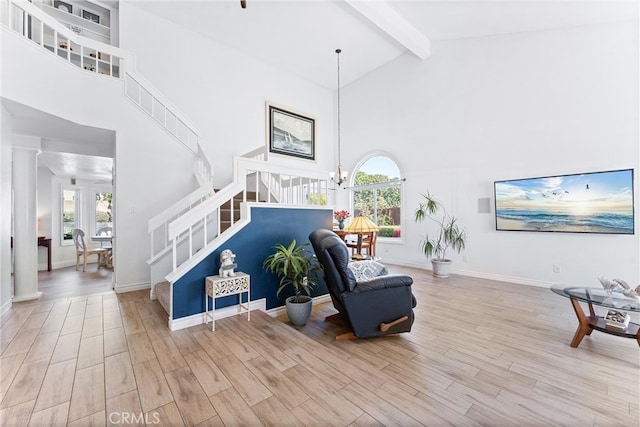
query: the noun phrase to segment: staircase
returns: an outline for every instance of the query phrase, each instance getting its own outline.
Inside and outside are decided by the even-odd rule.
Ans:
[[[134,70],[135,59],[133,55],[121,49],[78,35],[29,2],[17,0],[7,0],[2,3],[2,23],[11,30],[46,53],[86,73],[101,74],[100,78],[111,78],[123,83],[123,95],[132,102],[175,140],[193,154],[195,164],[192,170],[199,185],[197,189],[149,220],[150,251],[151,297],[155,297],[155,284],[165,282],[169,287],[164,306],[171,318],[172,284],[248,224],[250,220],[249,207],[252,203],[259,203],[297,206],[326,205],[329,201],[328,173],[293,168],[282,158],[269,159],[267,149],[262,147],[233,159],[233,181],[216,192],[212,186],[213,168],[200,144],[199,130],[154,87]],[[99,67],[86,66],[94,61],[97,65],[98,58],[104,63]]]
[[[190,205],[174,216],[164,212],[149,221],[149,231],[152,237],[152,253],[149,263],[159,274],[152,274],[152,284],[164,280],[174,282],[246,225],[248,219],[247,204],[255,203],[285,204],[291,206],[305,206],[326,204],[328,196],[328,174],[292,168],[274,160],[268,161],[244,157],[234,157],[234,179],[232,183],[195,204]],[[171,214],[177,209],[171,208]],[[166,262],[167,258],[171,258],[171,262]]]

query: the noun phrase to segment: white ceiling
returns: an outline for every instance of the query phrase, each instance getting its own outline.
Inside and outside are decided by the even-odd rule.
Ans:
[[[113,158],[96,156],[91,156],[72,153],[44,151],[38,157],[38,166],[49,169],[55,175],[59,177],[67,177],[91,181],[94,183],[100,183],[111,184],[113,175]]]
[[[239,0],[202,0],[196,1],[147,0],[134,5],[273,66],[301,76],[326,88],[335,89],[337,85],[336,57],[335,48],[341,48],[341,86],[345,85],[406,52],[406,47],[356,10],[363,6],[371,6],[372,0],[247,0],[247,8],[242,10]],[[387,7],[384,19],[394,15],[395,29],[403,32],[413,28],[433,42],[445,40],[554,29],[584,25],[638,20],[638,0],[565,1],[551,0],[526,1],[518,0],[486,1],[478,0],[472,1],[388,0],[376,1],[374,5]]]
[[[39,137],[42,152],[38,157],[38,167],[47,168],[56,176],[88,180],[95,182],[111,182],[113,175],[115,140],[115,133],[110,130],[81,125],[4,98],[1,98],[1,104],[11,114],[13,122],[12,131],[17,134]]]
[[[432,42],[455,39],[554,29],[594,24],[630,21],[638,21],[638,0],[567,1],[549,0],[528,1],[518,0],[485,1],[431,0],[248,0],[246,9],[242,9],[239,0],[137,0],[134,5],[274,67],[300,76],[323,87],[333,90],[337,87],[336,48],[341,48],[340,63],[340,86],[348,84],[408,51],[406,45],[398,41],[398,35],[418,34]],[[58,175],[101,181],[111,180],[115,143],[113,132],[71,123],[3,99],[2,103],[14,117],[15,132],[43,137],[43,152],[38,163]],[[358,11],[372,7],[384,10],[383,16],[373,22]]]

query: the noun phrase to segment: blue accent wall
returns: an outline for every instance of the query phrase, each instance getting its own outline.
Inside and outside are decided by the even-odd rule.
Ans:
[[[225,249],[230,249],[236,256],[237,270],[251,275],[251,301],[266,298],[266,308],[270,309],[284,305],[284,300],[294,293],[283,290],[279,298],[275,297],[279,280],[271,274],[264,271],[262,264],[264,259],[273,252],[273,246],[279,243],[287,246],[294,239],[300,244],[309,242],[308,237],[311,232],[319,228],[332,228],[333,214],[332,209],[301,209],[266,207],[251,207],[251,222],[186,274],[174,283],[173,306],[173,318],[176,319],[204,312],[205,308],[204,290],[206,277],[218,274],[220,252]],[[216,299],[216,309],[238,304],[238,295]],[[318,278],[318,285],[314,289],[311,295],[316,296],[329,293],[323,279]],[[309,243],[307,250],[313,255],[313,249]],[[246,293],[243,297],[246,302]]]

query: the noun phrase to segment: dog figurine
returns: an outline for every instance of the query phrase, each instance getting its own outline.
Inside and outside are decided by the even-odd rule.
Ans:
[[[223,278],[235,276],[234,268],[238,265],[235,263],[235,259],[236,255],[232,253],[232,251],[228,249],[224,249],[220,254],[220,261],[219,276]]]

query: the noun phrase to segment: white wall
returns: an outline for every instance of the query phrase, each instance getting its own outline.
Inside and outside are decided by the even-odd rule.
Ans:
[[[121,46],[137,55],[137,69],[145,79],[151,82],[201,129],[203,146],[214,165],[216,186],[221,187],[231,181],[232,157],[265,145],[265,103],[269,101],[317,117],[317,162],[279,157],[280,162],[300,168],[327,170],[332,169],[334,141],[333,93],[296,77],[285,74],[146,13],[127,2],[121,4]],[[117,291],[149,286],[149,247],[148,220],[195,188],[192,156],[125,98],[121,82],[75,69],[52,55],[43,55],[39,48],[3,30],[2,96],[80,124],[116,131],[115,158],[116,174],[114,188],[116,229],[114,242],[115,284]]]
[[[62,222],[61,190],[64,185],[68,189],[72,188],[69,178],[54,176],[48,168],[38,167],[38,201],[39,235],[47,236],[52,238],[52,269],[75,266],[76,260],[76,251],[72,240],[62,243],[61,221]],[[91,242],[89,236],[95,235],[96,231],[94,226],[95,210],[95,192],[112,192],[112,186],[103,184],[98,184],[91,180],[76,179],[76,183],[73,187],[81,192],[81,203],[79,216],[82,222],[77,225],[84,230],[86,237],[86,243],[91,247],[100,247],[99,243]],[[39,270],[47,270],[46,248],[40,248],[38,255]],[[89,262],[96,262],[98,257],[90,257]]]
[[[433,42],[431,57],[422,62],[408,53],[342,90],[342,134],[344,163],[351,172],[361,157],[370,151],[385,150],[393,153],[406,177],[404,215],[404,245],[379,244],[378,253],[386,260],[430,268],[419,250],[419,241],[427,229],[414,223],[413,214],[419,200],[419,194],[428,190],[440,198],[460,219],[468,231],[467,263],[457,256],[454,268],[459,273],[534,284],[561,283],[598,286],[596,277],[602,275],[625,278],[631,283],[639,282],[639,241],[638,212],[636,208],[636,236],[626,236],[515,232],[495,232],[494,214],[478,214],[477,207],[478,198],[493,197],[493,182],[497,180],[631,168],[636,170],[635,199],[638,204],[639,147],[638,138],[638,22],[632,23],[439,42]],[[561,273],[553,273],[553,263],[561,266]],[[340,204],[346,204],[345,194]]]
[[[334,124],[334,96],[332,92],[294,76],[275,69],[249,57],[138,8],[133,2],[120,2],[121,47],[137,55],[137,67],[143,76],[162,91],[202,132],[202,146],[214,165],[214,185],[219,188],[230,182],[232,170],[231,158],[266,145],[265,103],[269,101],[317,118],[317,162],[295,159],[289,161],[294,167],[328,171],[332,169],[335,143]]]
[[[116,174],[114,192],[116,199],[114,217],[118,218],[114,241],[115,289],[122,290],[149,286],[149,268],[146,263],[150,253],[148,219],[195,188],[195,181],[191,172],[194,166],[194,156],[172,138],[136,106],[124,97],[122,82],[108,77],[92,75],[69,65],[52,55],[43,54],[38,46],[20,39],[3,28],[2,96],[40,110],[80,124],[116,131]],[[8,238],[9,232],[3,238]]]

